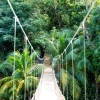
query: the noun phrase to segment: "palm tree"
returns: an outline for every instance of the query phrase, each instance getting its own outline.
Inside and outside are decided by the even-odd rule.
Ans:
[[[30,56],[29,53],[29,52],[26,48],[21,55],[18,51],[17,51],[15,55],[15,71],[11,70],[12,75],[11,73],[10,75],[6,77],[2,77],[0,81],[0,97],[3,98],[5,97],[7,100],[8,96],[10,100],[12,99],[13,83],[14,81],[14,87],[15,97],[17,100],[21,99],[20,100],[24,99],[23,98],[24,91],[26,91],[26,98],[29,99],[29,89],[32,96],[33,92],[34,93],[39,81],[38,77],[35,77],[34,74],[36,71],[37,70],[33,70],[32,66],[31,65],[31,61],[33,61],[34,57],[35,57],[33,52]],[[2,68],[1,70],[6,67],[7,65],[9,69],[10,68],[13,69],[14,57],[14,53],[11,53],[8,57],[8,58],[4,63],[0,65],[0,68]],[[37,72],[37,74],[40,74],[42,70],[43,65],[42,67],[40,66]],[[10,95],[7,96],[5,95],[6,93]],[[34,67],[38,66],[36,65],[34,66],[33,67]],[[32,64],[34,64],[34,62],[32,62]],[[26,61],[26,66],[25,64]],[[6,63],[6,66],[5,65]]]
[[[66,90],[67,84],[69,87],[69,91],[72,97],[73,95],[73,90],[72,92],[73,84],[75,85],[74,90],[74,98],[77,99],[78,99],[81,93],[81,89],[80,86],[83,85],[84,81],[84,75],[83,71],[77,68],[77,59],[75,58],[79,58],[78,57],[77,53],[82,49],[83,51],[82,47],[84,46],[80,45],[78,46],[76,46],[73,51],[74,53],[74,71],[75,69],[74,73],[75,71],[74,75],[75,74],[73,77],[72,70],[72,64],[71,66],[72,62],[71,64],[72,60],[72,51],[70,46],[67,50],[67,56],[65,53],[63,56],[63,65],[61,69],[59,67],[59,61],[60,63],[59,59],[58,62],[54,62],[55,67],[54,70],[55,68],[57,78],[59,82],[59,84],[61,84],[62,91],[65,92]],[[52,33],[52,42],[51,39],[48,39],[47,41],[49,48],[48,46],[51,56],[52,54],[52,58],[56,56],[57,55],[61,54],[71,39],[73,32],[72,30],[64,30],[60,32],[57,32],[57,30],[53,32]],[[77,38],[80,40],[75,40],[74,43],[75,44],[77,45],[81,39],[82,37]],[[68,68],[66,71],[66,57],[68,62],[67,63]],[[72,79],[73,80],[74,77],[74,83],[73,83]],[[80,48],[77,47],[81,46],[80,47]],[[81,58],[83,56],[82,54]]]

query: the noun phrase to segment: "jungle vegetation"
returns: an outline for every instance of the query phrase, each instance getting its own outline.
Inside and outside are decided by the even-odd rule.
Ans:
[[[91,0],[10,0],[13,7],[29,39],[37,53],[42,57],[43,57],[44,49],[46,53],[48,53],[51,57],[51,59],[58,55],[62,53],[75,33],[81,22],[84,18],[88,11],[93,1]],[[31,53],[30,47],[26,47],[25,44],[24,34],[22,32],[18,24],[17,25],[16,51],[16,57],[15,55],[16,61],[16,65],[15,72],[13,72],[14,52],[14,16],[6,0],[1,0],[0,3],[0,100],[12,100],[12,81],[14,75],[15,79],[14,81],[15,83],[14,89],[16,94],[16,100],[23,100],[24,96],[23,94],[24,92],[25,77],[27,76],[27,86],[26,90],[27,92],[26,96],[27,100],[29,99],[30,81],[31,79],[36,82],[32,84],[33,86],[31,93],[32,95],[35,91],[35,87],[38,83],[39,79],[39,77],[34,76],[34,71],[31,71],[31,59],[32,61],[35,57],[35,53]],[[87,74],[86,72],[87,88],[87,100],[100,100],[100,1],[98,0],[97,1],[92,11],[89,15],[87,19],[85,24],[85,28],[86,34],[85,33],[86,49],[86,66]],[[73,43],[74,47],[74,61],[75,77],[74,75],[75,81],[75,100],[84,100],[84,60],[83,56],[84,52],[83,49],[84,44],[83,42],[84,38],[83,31],[80,31],[78,35],[75,39]],[[62,77],[61,75],[62,79],[66,77],[66,74],[68,74],[68,81],[67,83],[65,79],[62,83],[62,88],[64,85],[64,92],[66,99],[66,87],[68,83],[69,85],[69,100],[72,100],[72,83],[71,79],[73,78],[71,70],[71,60],[72,52],[71,47],[69,47],[67,53],[63,58],[63,65],[65,65],[65,61],[64,59],[67,58],[68,64],[68,70],[66,73],[66,66],[65,66],[60,70],[63,72]],[[24,74],[25,68],[25,56],[27,60],[27,64],[26,75]],[[37,75],[40,76],[41,70],[42,70],[40,65]],[[57,78],[59,76],[57,72],[56,74]],[[55,66],[55,69],[57,69],[57,66]],[[32,64],[35,65],[34,61]],[[33,75],[32,77],[30,76]]]

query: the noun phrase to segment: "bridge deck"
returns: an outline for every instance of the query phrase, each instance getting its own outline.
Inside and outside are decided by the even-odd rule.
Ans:
[[[54,80],[52,70],[51,68],[46,68],[44,71],[43,77],[41,81],[42,81],[40,94],[39,99],[40,100],[57,100],[56,91]]]
[[[33,100],[65,100],[65,99],[60,90],[57,84],[57,83],[54,72],[50,66],[50,61],[48,57],[46,55],[45,62],[46,67],[47,66],[44,70],[41,77],[40,81],[35,94],[32,99]]]

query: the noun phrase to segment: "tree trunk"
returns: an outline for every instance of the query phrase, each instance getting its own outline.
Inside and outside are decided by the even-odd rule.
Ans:
[[[96,90],[95,100],[98,100],[98,87],[97,78],[97,74],[95,74],[95,78]]]

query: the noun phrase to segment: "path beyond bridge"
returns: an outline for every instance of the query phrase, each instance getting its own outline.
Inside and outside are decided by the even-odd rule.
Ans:
[[[33,96],[32,100],[65,100],[65,99],[60,90],[57,83],[57,80],[56,80],[54,71],[51,66],[50,61],[50,57],[47,55],[45,55],[45,58],[44,63],[46,67],[43,72],[41,76],[41,78],[38,86],[36,92]]]

